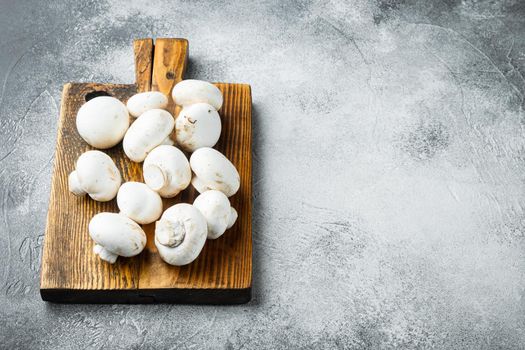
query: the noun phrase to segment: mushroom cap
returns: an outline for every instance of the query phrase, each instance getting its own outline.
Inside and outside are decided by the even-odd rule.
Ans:
[[[176,196],[181,191],[189,186],[191,179],[191,171],[189,163],[184,153],[174,146],[166,145],[160,145],[153,149],[148,155],[144,161],[143,166],[143,170],[144,182],[153,190],[158,192],[162,197],[169,198]]]
[[[223,103],[223,96],[220,90],[214,85],[208,82],[199,80],[187,79],[189,80],[182,80],[173,87],[172,94],[172,98],[177,105],[186,106],[201,102],[207,103],[213,106],[216,110],[220,109]]]
[[[121,177],[120,173],[112,159],[106,154],[97,150],[91,150],[81,154],[76,163],[76,171],[71,175],[76,174],[78,183],[83,191],[89,194],[92,199],[99,201],[108,201],[114,198],[121,184]]]
[[[108,96],[100,96],[92,99],[81,106],[77,114],[76,121],[77,130],[82,138],[90,145],[96,148],[103,149],[111,148],[121,141],[125,134],[129,126],[129,115],[126,106],[116,98]]]
[[[194,187],[201,193],[208,190],[218,190],[222,192],[228,197],[234,195],[238,190],[240,186],[240,177],[238,172],[234,165],[221,153],[213,148],[204,147],[196,150],[190,157],[190,165],[195,175],[192,180]]]
[[[167,96],[160,92],[156,91],[150,91],[148,92],[139,93],[134,95],[128,100],[126,105],[130,115],[136,118],[145,112],[152,109],[165,109],[168,105],[168,100]]]
[[[146,184],[138,182],[125,182],[120,188],[117,195],[117,204],[122,214],[123,214],[139,224],[148,224],[157,220],[162,213],[162,200],[158,193],[149,188]]]
[[[91,220],[88,227],[90,237],[99,245],[103,247],[108,251],[119,256],[130,257],[139,254],[144,248],[146,244],[146,235],[140,226],[132,220],[124,215],[113,213],[104,212],[95,215]]]
[[[207,103],[196,103],[183,108],[177,117],[175,126],[176,130],[176,141],[186,151],[192,152],[201,147],[213,147],[219,139],[221,132],[221,120],[219,115],[213,106]]]
[[[210,190],[200,194],[195,200],[193,204],[203,215],[206,218],[208,230],[207,239],[215,239],[221,236],[229,226],[233,225],[233,223],[230,224],[231,220],[236,221],[236,216],[232,218],[232,209],[229,201],[225,194],[216,190]]]
[[[146,157],[149,152],[157,146],[163,143],[168,138],[172,131],[174,126],[174,119],[170,113],[161,109],[151,109],[140,115],[130,127],[124,137],[123,144],[124,151],[128,158],[135,162],[142,162]]]
[[[179,203],[167,209],[163,214],[160,220],[156,222],[155,235],[155,244],[162,259],[169,264],[177,266],[185,265],[190,263],[196,259],[200,253],[205,243],[207,236],[207,225],[206,220],[200,211],[192,205],[184,203]]]

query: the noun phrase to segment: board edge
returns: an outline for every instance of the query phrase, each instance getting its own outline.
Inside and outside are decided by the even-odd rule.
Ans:
[[[191,304],[214,305],[226,305],[243,304],[248,303],[251,299],[251,287],[246,288],[232,289],[174,289],[170,288],[160,289],[130,290],[89,290],[41,288],[40,293],[42,300],[48,302],[64,304],[156,304],[160,303],[171,304]]]

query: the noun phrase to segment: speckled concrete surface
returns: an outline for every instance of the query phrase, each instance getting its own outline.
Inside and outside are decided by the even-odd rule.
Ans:
[[[523,112],[525,88],[525,3],[521,1],[415,1],[393,0],[321,1],[193,2],[177,1],[0,1],[0,347],[5,349],[166,348],[316,348],[463,348],[476,349],[523,348],[525,341],[525,214],[525,117]],[[188,37],[192,64],[188,76],[215,81],[246,82],[252,84],[254,103],[254,297],[250,304],[230,307],[164,305],[99,306],[46,304],[40,300],[38,289],[40,259],[62,84],[71,81],[133,82],[132,38],[148,36]]]

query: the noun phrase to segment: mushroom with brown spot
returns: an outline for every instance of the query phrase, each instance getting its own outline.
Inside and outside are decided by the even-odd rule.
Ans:
[[[201,147],[213,147],[219,139],[221,132],[221,120],[219,115],[213,106],[207,103],[196,103],[191,105],[184,107],[179,114],[176,120],[175,126],[176,132],[176,141],[185,151],[192,152]]]

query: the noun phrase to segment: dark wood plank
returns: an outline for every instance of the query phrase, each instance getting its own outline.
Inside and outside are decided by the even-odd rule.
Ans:
[[[135,85],[125,85],[82,83],[72,83],[64,87],[52,184],[42,261],[41,282],[42,299],[57,302],[120,303],[145,303],[158,302],[226,304],[248,302],[251,294],[252,268],[251,211],[251,93],[249,85],[239,84],[216,84],[223,91],[225,103],[220,113],[223,124],[223,132],[216,148],[225,154],[235,164],[241,176],[241,186],[239,192],[230,200],[239,213],[238,222],[219,239],[207,241],[205,248],[197,260],[185,267],[174,267],[162,262],[152,241],[154,224],[144,226],[148,239],[147,248],[138,256],[131,258],[119,258],[114,265],[107,264],[92,253],[93,244],[88,235],[87,225],[92,216],[101,211],[118,212],[115,200],[105,203],[95,202],[88,198],[78,198],[69,193],[67,186],[67,177],[79,155],[90,148],[78,135],[75,124],[76,113],[87,97],[105,93],[117,97],[124,102],[137,91]],[[125,158],[120,144],[106,151],[115,161],[125,181],[143,181],[141,164],[134,163]],[[180,201],[192,203],[197,194],[191,186],[176,198],[164,201],[165,208]],[[187,52],[187,43],[179,40],[160,47],[168,47],[167,52]],[[178,78],[178,72],[172,82],[157,80],[156,87],[164,92],[170,90]],[[181,64],[180,53],[178,60],[164,60],[160,70],[175,71],[170,64]],[[182,78],[184,67],[178,68]],[[139,81],[137,86],[146,86]],[[143,73],[144,80],[149,76]]]

